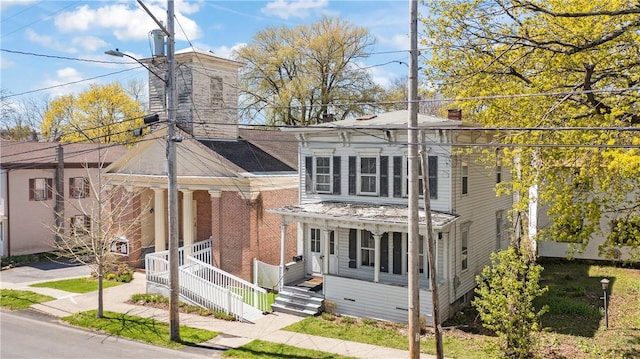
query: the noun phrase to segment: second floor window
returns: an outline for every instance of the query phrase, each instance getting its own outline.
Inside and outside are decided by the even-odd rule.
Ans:
[[[377,157],[360,157],[359,160],[359,193],[367,195],[378,195],[377,179],[378,181],[378,164]]]
[[[468,192],[468,182],[469,178],[468,169],[468,164],[467,160],[463,160],[461,166],[461,188],[462,194],[467,194]]]
[[[29,199],[35,201],[40,201],[47,200],[52,198],[52,192],[53,180],[50,178],[33,178],[29,180]]]
[[[89,191],[88,178],[84,177],[74,177],[70,179],[70,194],[72,198],[85,198],[89,196]]]
[[[332,186],[331,161],[331,157],[315,157],[315,189],[317,193],[331,193],[332,191],[331,184]]]

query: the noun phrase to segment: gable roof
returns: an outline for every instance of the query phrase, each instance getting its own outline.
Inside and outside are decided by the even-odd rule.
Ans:
[[[0,141],[0,162],[2,168],[54,168],[57,163],[57,149],[59,145],[63,147],[63,152],[65,167],[81,167],[85,165],[92,167],[97,167],[101,164],[106,166],[115,161],[126,153],[127,149],[123,145],[88,143],[73,143],[39,142]]]

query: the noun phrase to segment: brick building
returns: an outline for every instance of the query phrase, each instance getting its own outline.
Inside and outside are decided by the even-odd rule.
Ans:
[[[237,112],[237,72],[242,64],[196,50],[177,53],[178,102],[177,133],[183,140],[176,145],[179,219],[179,236],[181,245],[212,239],[213,264],[221,269],[247,280],[251,279],[253,258],[272,264],[279,264],[281,229],[280,217],[265,210],[298,202],[297,156],[297,142],[293,135],[274,130],[267,130],[239,126]],[[142,266],[145,253],[168,249],[166,145],[167,126],[157,125],[138,145],[105,170],[104,177],[110,185],[129,189],[138,198],[144,211],[139,229],[128,234],[130,245],[129,261],[136,266]],[[149,76],[150,108],[158,112],[162,124],[167,115],[162,110],[165,84],[154,76]],[[296,243],[291,243],[285,252],[289,258],[296,254]],[[150,62],[162,72],[162,58]],[[289,235],[295,236],[295,227]]]

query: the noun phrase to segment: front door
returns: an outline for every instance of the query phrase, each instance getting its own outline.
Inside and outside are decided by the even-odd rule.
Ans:
[[[309,235],[310,267],[308,271],[311,275],[315,275],[319,276],[322,275],[322,264],[321,241],[321,232],[319,228],[311,228]]]

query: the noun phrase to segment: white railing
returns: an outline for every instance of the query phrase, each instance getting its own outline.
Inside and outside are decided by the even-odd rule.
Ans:
[[[179,274],[180,294],[191,301],[209,309],[219,310],[235,316],[237,321],[243,318],[243,300],[241,296],[232,292],[231,290],[224,288],[207,281],[186,268],[188,270],[180,270]]]
[[[147,254],[145,258],[145,266],[146,278],[147,282],[157,283],[169,287],[169,268],[168,251],[165,251],[167,255],[163,255],[164,252],[158,252]]]
[[[267,312],[271,311],[268,301],[267,291],[259,286],[223,271],[211,265],[212,256],[211,251],[211,240],[198,242],[179,248],[179,274],[180,294],[186,299],[211,309],[218,309],[242,317],[245,304],[251,306],[262,312]],[[145,259],[147,281],[169,287],[169,251],[162,251],[148,254]],[[244,304],[240,306],[235,302],[238,297]]]
[[[283,279],[282,283],[285,285],[297,282],[305,278],[306,273],[305,272],[305,264],[304,260],[302,261],[286,263],[285,268],[283,275]]]
[[[258,309],[263,312],[267,312],[271,311],[268,302],[268,295],[267,291],[259,286],[249,282],[194,258],[190,258],[191,264],[188,269],[192,273],[203,279],[221,287],[226,288],[242,297],[244,302],[249,305]]]

